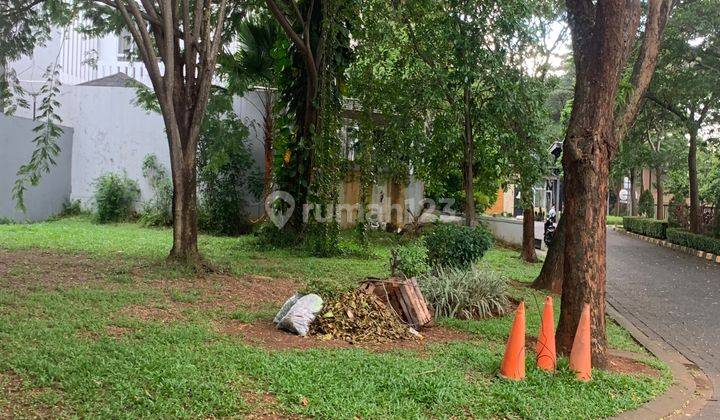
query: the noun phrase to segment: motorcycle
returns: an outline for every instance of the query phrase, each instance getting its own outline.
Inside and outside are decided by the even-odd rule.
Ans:
[[[548,217],[544,224],[544,241],[547,247],[551,247],[550,246],[554,238],[555,233],[556,229],[555,222],[555,217]]]

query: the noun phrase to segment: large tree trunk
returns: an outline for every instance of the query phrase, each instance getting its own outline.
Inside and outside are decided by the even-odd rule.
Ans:
[[[637,216],[637,201],[635,196],[635,192],[636,172],[634,168],[630,170],[630,216]]]
[[[690,127],[689,133],[690,137],[688,159],[689,191],[690,189],[690,210],[689,214],[690,228],[691,232],[696,233],[701,233],[701,221],[699,195],[697,173],[697,142],[698,130],[697,126],[694,125]]]
[[[606,356],[605,315],[606,239],[606,216],[607,178],[610,159],[606,153],[598,152],[588,156],[584,159],[568,158],[565,172],[566,190],[573,193],[566,195],[563,217],[567,230],[565,234],[561,315],[557,333],[557,346],[561,353],[570,354],[583,303],[589,303],[591,307],[591,320],[593,364],[599,367],[605,366]],[[578,139],[584,143],[591,143],[595,141],[592,137]],[[605,135],[610,135],[610,131],[605,131]],[[601,139],[604,135],[594,135]]]
[[[196,264],[201,261],[197,241],[198,234],[197,217],[197,173],[195,169],[195,153],[191,152],[187,162],[178,162],[171,165],[174,191],[172,207],[173,221],[173,246],[167,259],[187,264]]]
[[[556,294],[562,294],[563,276],[563,264],[565,236],[565,227],[564,218],[560,218],[556,229],[554,238],[549,248],[540,273],[531,286],[538,289],[546,290]]]
[[[534,235],[534,212],[533,207],[526,204],[523,213],[523,226],[522,251],[521,256],[524,261],[532,263],[537,262],[537,257],[534,244],[535,240]]]
[[[659,165],[656,169],[656,193],[657,197],[656,208],[656,219],[660,220],[664,219],[664,198],[663,200],[664,192],[662,179],[663,177],[663,172]]]
[[[474,149],[471,114],[471,93],[469,88],[465,88],[464,97],[464,131],[463,138],[464,142],[463,155],[463,187],[465,194],[465,219],[466,225],[471,226],[475,225],[475,210],[474,193],[473,176]]]
[[[565,235],[561,311],[556,337],[558,351],[566,354],[570,352],[584,303],[591,307],[592,360],[594,366],[602,368],[607,364],[607,342],[605,329],[606,221],[609,167],[611,159],[618,146],[614,125],[617,89],[640,18],[640,0],[610,0],[593,3],[582,0],[567,0],[568,16],[573,37],[573,47],[577,74],[572,111],[563,147],[563,169],[566,191],[563,216],[566,231]]]

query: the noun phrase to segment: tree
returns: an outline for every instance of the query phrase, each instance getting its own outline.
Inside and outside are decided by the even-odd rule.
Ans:
[[[512,93],[505,106],[502,102],[491,105],[489,109],[498,110],[508,106],[511,112],[495,112],[499,118],[498,124],[507,126],[508,141],[503,143],[503,153],[507,160],[506,169],[519,188],[523,212],[522,259],[528,262],[537,262],[535,250],[534,187],[549,172],[550,156],[547,150],[553,140],[554,130],[547,99],[556,82],[548,80],[547,76],[550,69],[550,59],[558,45],[562,43],[566,34],[566,27],[557,34],[551,34],[550,27],[558,23],[560,16],[560,6],[552,1],[535,6],[533,18],[529,20],[530,32],[538,37],[519,37],[510,55],[513,71],[508,73],[510,82],[505,88]],[[532,65],[528,66],[528,57],[532,57]]]
[[[353,19],[357,16],[356,3],[352,1],[318,0],[266,0],[265,5],[290,41],[288,59],[280,79],[281,97],[287,111],[286,118],[292,119],[293,131],[286,136],[284,147],[278,154],[277,182],[278,188],[291,194],[298,205],[302,206],[321,196],[331,199],[336,190],[336,180],[332,174],[337,174],[337,168],[333,167],[338,160],[336,145],[332,145],[341,112],[341,87],[344,83],[344,73],[351,60],[350,40],[349,35],[352,28]],[[295,211],[289,223],[282,228],[298,232],[303,230],[303,211]]]
[[[648,4],[646,13],[644,30],[640,36],[635,40],[637,53],[633,55],[634,63],[631,71],[626,69],[625,73],[623,95],[619,102],[614,121],[615,135],[618,144],[622,141],[634,122],[639,111],[644,102],[644,97],[652,78],[663,33],[671,10],[672,2],[668,0],[651,0]],[[565,252],[565,241],[566,233],[565,224],[561,219],[555,234],[555,239],[548,253],[539,276],[533,283],[533,287],[560,292],[564,279],[564,256],[560,255]],[[584,17],[574,18],[580,20],[578,24],[588,26],[591,30],[595,23],[595,12],[606,6],[599,7],[591,6],[585,7],[576,4],[572,7],[581,11]],[[579,56],[586,53],[577,50],[573,38],[574,71],[577,79],[581,76],[577,73]],[[574,112],[574,102],[569,102]],[[587,32],[583,36],[590,37]],[[572,24],[571,15],[568,19]]]
[[[610,164],[619,144],[637,115],[641,100],[650,82],[655,65],[660,39],[670,8],[670,1],[650,1],[641,45],[630,80],[632,89],[624,100],[625,106],[617,113],[618,88],[632,49],[641,14],[640,2],[636,0],[616,0],[600,1],[596,4],[582,0],[567,0],[568,16],[573,42],[573,51],[577,76],[572,111],[563,148],[563,167],[565,179],[563,278],[561,313],[556,336],[559,352],[569,353],[584,304],[591,304],[592,357],[594,366],[605,367],[607,359],[607,343],[605,331],[605,308],[606,204]]]
[[[717,82],[720,71],[720,29],[720,4],[717,0],[679,1],[675,15],[666,32],[656,78],[647,96],[650,101],[674,116],[684,129],[689,141],[688,164],[688,173],[690,196],[690,231],[700,234],[701,228],[700,200],[697,167],[697,154],[698,146],[702,141],[702,131],[704,127],[714,124],[720,120],[720,86]]]
[[[233,53],[225,52],[219,58],[219,73],[226,76],[227,82],[227,90],[234,94],[243,94],[254,84],[259,84],[262,88],[262,92],[257,92],[261,103],[258,110],[262,116],[262,137],[264,149],[264,160],[265,168],[263,182],[263,200],[271,193],[272,174],[273,170],[274,139],[276,129],[275,112],[276,94],[273,90],[278,74],[278,63],[284,56],[279,40],[282,35],[278,26],[270,16],[264,15],[256,15],[251,17],[237,16],[231,21],[232,33],[236,34],[239,42],[239,50]]]
[[[457,0],[442,3],[431,1],[393,2],[369,0],[362,4],[367,17],[359,39],[360,63],[355,70],[372,93],[362,96],[363,106],[374,104],[394,118],[388,118],[389,129],[406,126],[409,133],[420,133],[415,139],[402,133],[398,141],[408,145],[405,160],[416,158],[413,164],[417,175],[425,179],[428,190],[447,191],[448,180],[460,179],[466,224],[474,225],[476,217],[476,198],[487,190],[496,191],[499,183],[497,165],[499,149],[493,137],[496,133],[488,104],[495,96],[507,97],[502,87],[509,46],[523,31],[523,23],[531,9],[521,2],[476,2]],[[365,55],[376,60],[363,60]]]
[[[498,124],[507,126],[506,131],[498,133],[498,140],[502,145],[506,174],[515,184],[519,190],[523,211],[523,234],[521,258],[528,262],[536,262],[535,241],[534,187],[549,172],[549,158],[548,147],[551,141],[546,128],[549,117],[544,103],[548,88],[543,80],[533,78],[518,72],[516,81],[512,87],[514,94],[507,102],[510,112],[500,112]],[[503,103],[492,104],[490,108],[495,110],[503,108]]]
[[[99,33],[110,31],[117,31],[123,27],[129,31],[137,47],[137,51],[147,70],[164,120],[170,155],[173,190],[173,245],[168,259],[194,265],[201,263],[197,242],[197,154],[199,138],[222,40],[223,27],[229,11],[227,0],[221,0],[217,2],[185,0],[181,2],[143,0],[140,5],[134,0],[90,0],[81,2],[84,14],[92,23],[92,31]]]

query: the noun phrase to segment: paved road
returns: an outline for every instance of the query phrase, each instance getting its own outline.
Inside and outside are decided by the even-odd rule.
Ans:
[[[696,364],[707,373],[714,385],[715,395],[700,416],[704,418],[720,418],[720,404],[717,400],[720,395],[720,264],[709,263],[702,259],[632,238],[609,230],[608,235],[607,262],[608,266],[607,301],[650,337],[666,342]]]

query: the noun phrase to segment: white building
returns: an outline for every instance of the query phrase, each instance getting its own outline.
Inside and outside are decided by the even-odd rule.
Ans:
[[[40,87],[46,83],[43,76],[47,68],[57,62],[60,70],[60,108],[58,112],[64,126],[73,128],[72,148],[71,191],[69,199],[80,200],[86,207],[92,207],[93,182],[105,172],[123,172],[140,183],[143,201],[151,197],[150,187],[142,175],[142,161],[147,154],[155,154],[161,163],[169,167],[169,155],[162,117],[158,114],[148,113],[134,104],[135,89],[126,85],[130,77],[151,87],[150,80],[143,63],[129,60],[129,52],[132,48],[128,38],[112,34],[98,38],[89,38],[77,32],[75,26],[67,28],[53,28],[51,37],[44,45],[36,48],[32,55],[12,63],[8,66],[15,71],[21,84],[28,94],[29,109],[18,109],[14,116],[33,119],[35,106],[43,99],[39,95]],[[253,92],[235,101],[236,112],[250,129],[248,143],[254,156],[263,157],[262,133],[262,126],[254,122],[261,121],[259,94]],[[260,203],[253,203],[251,213],[262,211]],[[261,171],[265,160],[260,157],[257,161]],[[29,143],[35,136],[30,132],[25,140]],[[4,120],[2,124],[12,124],[12,120]],[[2,200],[7,200],[7,195],[3,192]],[[29,157],[17,161],[26,162]]]
[[[73,129],[69,174],[70,200],[80,200],[85,207],[91,207],[95,180],[106,172],[124,172],[141,185],[141,201],[151,198],[152,190],[142,174],[142,161],[147,154],[155,154],[160,162],[169,168],[169,152],[162,118],[159,114],[147,113],[133,103],[136,96],[135,89],[126,85],[130,77],[151,87],[150,79],[142,62],[133,62],[128,59],[133,46],[125,36],[109,35],[98,38],[89,38],[77,32],[75,27],[55,28],[49,41],[43,46],[36,48],[32,55],[11,63],[9,67],[14,69],[21,84],[29,94],[30,110],[18,109],[16,117],[34,119],[34,105],[43,99],[38,96],[40,88],[45,82],[43,76],[47,68],[57,62],[60,66],[60,108],[58,112],[63,125]],[[248,145],[257,163],[260,174],[264,171],[263,126],[261,92],[250,92],[244,96],[235,99],[234,110],[249,129]],[[29,160],[29,147],[11,147],[9,151],[23,150],[22,155],[10,156],[8,168],[0,168],[0,174],[9,182],[0,184],[0,216],[18,218],[17,214],[2,214],[4,208],[9,208],[10,190],[18,167]],[[404,188],[412,195],[413,202],[421,202],[425,188],[421,182],[414,181]],[[29,218],[36,220],[58,212],[62,203],[55,202],[49,206],[46,200],[42,205],[46,207]],[[15,128],[14,137],[7,142],[31,142],[35,135],[30,130],[22,137]],[[255,217],[265,210],[263,202],[249,203],[248,213]],[[376,185],[373,190],[373,197],[387,197],[386,185]],[[0,119],[0,130],[13,128],[13,119]],[[347,190],[342,196],[352,196]]]

